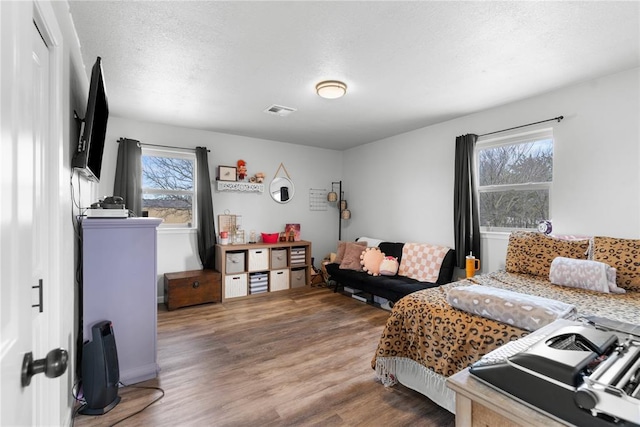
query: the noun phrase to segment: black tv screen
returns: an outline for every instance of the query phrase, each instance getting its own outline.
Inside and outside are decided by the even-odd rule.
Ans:
[[[92,70],[86,112],[85,117],[82,121],[79,140],[76,152],[72,161],[72,167],[92,181],[99,182],[101,173],[102,161],[109,110],[107,96],[105,88],[101,59],[98,56]]]

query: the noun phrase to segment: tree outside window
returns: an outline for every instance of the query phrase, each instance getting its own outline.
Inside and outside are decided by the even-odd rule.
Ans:
[[[476,152],[480,218],[480,226],[486,230],[536,229],[539,222],[550,218],[550,194],[553,177],[553,137],[549,130],[532,134],[515,136],[496,140],[478,141]]]
[[[144,148],[142,154],[142,205],[143,211],[147,211],[150,216],[164,219],[162,226],[195,228],[194,212],[195,196],[195,154]]]

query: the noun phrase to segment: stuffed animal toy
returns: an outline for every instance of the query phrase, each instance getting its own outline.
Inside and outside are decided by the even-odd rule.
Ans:
[[[241,159],[237,161],[237,172],[238,180],[242,181],[243,180],[244,180],[247,175],[247,173],[246,162]]]
[[[388,256],[381,261],[379,268],[379,274],[387,276],[395,276],[397,273],[399,265],[396,257]]]
[[[265,178],[265,174],[263,172],[259,172],[255,174],[255,181],[258,183],[263,183]]]

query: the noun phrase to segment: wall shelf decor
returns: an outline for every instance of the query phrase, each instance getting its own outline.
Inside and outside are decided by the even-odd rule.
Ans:
[[[218,169],[219,169],[218,178],[221,181],[231,181],[233,182],[237,180],[237,171],[236,167],[226,166],[219,166]]]
[[[217,181],[217,191],[227,191],[250,192],[255,192],[264,193],[264,184],[262,183],[238,182],[224,181]]]

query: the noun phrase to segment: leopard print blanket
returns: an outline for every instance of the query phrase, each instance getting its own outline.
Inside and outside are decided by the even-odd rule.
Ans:
[[[438,374],[447,377],[466,368],[487,353],[510,341],[525,336],[530,332],[506,324],[455,309],[447,303],[446,296],[450,288],[475,283],[552,299],[575,305],[579,316],[594,315],[640,325],[640,292],[628,290],[626,294],[609,294],[554,285],[542,277],[500,271],[409,294],[395,304],[384,329],[372,362],[374,370],[377,358],[408,358]]]

